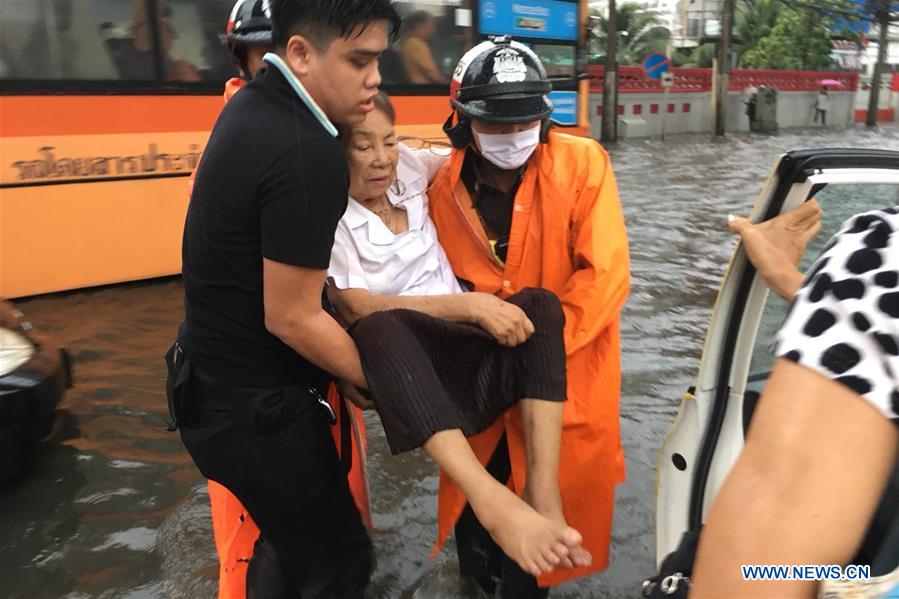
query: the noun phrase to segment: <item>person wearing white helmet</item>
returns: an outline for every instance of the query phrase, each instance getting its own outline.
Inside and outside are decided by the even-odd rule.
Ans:
[[[430,213],[456,276],[470,283],[473,290],[508,298],[528,287],[546,289],[559,297],[565,317],[564,336],[568,382],[560,447],[552,458],[558,461],[558,494],[527,498],[539,511],[576,529],[583,535],[582,548],[592,556],[592,564],[544,573],[535,580],[503,556],[447,477],[441,479],[439,510],[440,543],[454,528],[462,575],[492,594],[499,580],[503,597],[544,597],[550,586],[595,572],[607,566],[615,485],[624,479],[618,412],[620,388],[620,311],[629,292],[629,256],[624,221],[609,157],[595,141],[551,131],[551,82],[534,51],[504,36],[480,44],[464,55],[453,74],[450,99],[453,110],[444,128],[455,149],[429,189]],[[491,473],[518,493],[527,495],[532,487],[524,448],[527,435],[532,433],[518,407],[513,407],[493,426],[471,440],[477,455]]]
[[[269,0],[237,0],[231,12],[225,33],[218,37],[228,49],[241,77],[245,80],[251,80],[259,69],[264,65],[263,59],[264,55],[273,50],[271,11]]]

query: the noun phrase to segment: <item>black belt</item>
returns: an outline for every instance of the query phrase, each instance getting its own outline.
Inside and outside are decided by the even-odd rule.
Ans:
[[[199,379],[214,383],[213,379],[205,377],[192,366],[191,362],[182,349],[179,342],[175,342],[165,355],[165,361],[168,372],[166,391],[169,416],[166,429],[170,432],[176,432],[179,427],[179,414],[184,402],[184,393],[185,385],[193,378]],[[352,467],[352,444],[350,415],[346,406],[346,400],[340,392],[339,401],[341,434],[340,461],[346,474]],[[338,417],[319,389],[313,385],[296,385],[309,393],[317,402],[324,412],[329,424],[333,426],[338,422]],[[222,390],[226,391],[233,388],[224,385]]]

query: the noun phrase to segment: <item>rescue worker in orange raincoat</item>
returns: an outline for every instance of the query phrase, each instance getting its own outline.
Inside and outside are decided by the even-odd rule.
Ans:
[[[608,563],[615,485],[624,481],[625,473],[619,430],[620,362],[620,313],[629,291],[629,259],[626,232],[610,158],[595,140],[550,131],[551,87],[541,62],[529,48],[508,38],[495,38],[473,48],[460,60],[451,85],[452,113],[443,127],[454,147],[451,158],[435,178],[429,191],[430,212],[455,274],[475,291],[492,293],[505,298],[526,287],[540,287],[555,293],[561,299],[566,319],[564,334],[568,375],[568,398],[564,410],[559,476],[565,520],[583,534],[583,546],[594,558],[591,566],[572,569],[558,568],[536,581],[505,557],[473,515],[458,487],[441,474],[437,551],[454,527],[461,574],[492,596],[499,581],[503,597],[545,597],[550,586],[604,569]],[[525,455],[521,416],[516,405],[486,431],[469,439],[475,452],[491,473],[520,494],[525,486]]]
[[[245,599],[248,585],[254,589],[254,596],[263,596],[270,591],[280,593],[282,583],[275,556],[260,539],[259,529],[239,500],[226,487],[209,479],[208,484],[214,539],[219,561],[219,598],[224,599]],[[230,15],[225,34],[219,37],[228,49],[241,76],[229,79],[225,84],[224,99],[227,103],[264,65],[263,56],[273,48],[271,15],[268,0],[237,0]],[[333,385],[329,388],[328,401],[338,421],[332,428],[332,436],[342,456],[347,452],[351,453],[349,477],[350,487],[365,523],[371,529],[371,521],[368,492],[364,461],[365,455],[364,426],[360,410],[354,406],[345,411]],[[248,572],[248,566],[255,550],[267,554],[257,572]]]
[[[226,81],[224,97],[226,102],[248,81],[255,77],[256,72],[264,66],[263,56],[273,50],[271,13],[268,0],[237,0],[231,12],[225,33],[219,36],[220,41],[226,46],[240,75]]]

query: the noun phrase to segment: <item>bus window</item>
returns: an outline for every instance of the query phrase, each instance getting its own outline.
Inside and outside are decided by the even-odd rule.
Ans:
[[[145,16],[145,2],[136,2],[143,10],[136,15],[132,3],[119,0],[0,0],[0,73],[4,79],[78,80],[149,80],[155,77],[152,41],[147,26],[141,26],[140,18]]]
[[[420,84],[441,85],[448,84],[456,64],[466,50],[473,46],[474,38],[471,26],[471,0],[431,0],[427,1],[398,0],[394,3],[403,18],[403,25],[398,42],[381,59],[381,71],[385,84]]]
[[[153,32],[153,17],[146,0],[0,0],[0,78],[15,80],[101,81],[106,80],[149,81],[161,78],[167,81],[221,81],[233,75],[234,68],[226,50],[216,36],[225,31],[232,0],[155,0],[157,36]]]
[[[169,81],[223,81],[236,74],[232,61],[218,36],[224,33],[232,5],[234,0],[158,0],[164,11],[166,27],[161,28],[164,34],[167,30],[172,39],[165,47],[165,58],[163,62],[164,78]]]
[[[573,79],[575,75],[576,46],[571,45],[533,44],[532,48],[541,60],[550,78],[566,78]]]

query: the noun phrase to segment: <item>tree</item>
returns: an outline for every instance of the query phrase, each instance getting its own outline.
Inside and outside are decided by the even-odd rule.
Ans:
[[[780,9],[783,4],[782,0],[743,0],[738,2],[735,23],[735,49],[740,56],[757,45],[760,39],[770,35],[776,23]]]
[[[778,61],[773,59],[780,57],[780,68],[822,68],[830,65],[830,61],[823,58],[825,50],[825,30],[827,37],[859,41],[862,25],[877,22],[886,5],[890,14],[899,13],[899,0],[739,0],[736,22],[736,28],[741,65],[751,67],[777,65]],[[813,48],[802,48],[809,41],[813,41]],[[785,36],[791,36],[794,43],[786,43]],[[892,22],[896,21],[899,17],[893,15]],[[779,27],[778,34],[774,34],[775,27]]]
[[[712,43],[706,43],[695,47],[686,52],[682,51],[678,51],[672,55],[672,64],[676,67],[690,67],[709,68],[713,65],[713,60],[716,54],[716,44]]]
[[[739,57],[750,49],[754,48],[760,39],[770,34],[775,24],[783,0],[738,0],[734,29],[733,48]],[[693,67],[710,68],[716,55],[717,44],[713,42],[707,42],[698,46],[687,49],[681,49],[672,55],[672,63],[678,67]]]
[[[891,24],[899,21],[899,6],[890,0],[868,0],[867,7],[873,11],[873,15],[877,22],[879,30],[878,53],[878,59],[872,76],[868,110],[865,121],[867,128],[875,127],[877,123],[877,115],[881,82],[886,68],[887,52],[889,41],[888,33]]]
[[[780,7],[773,27],[769,33],[760,39],[742,55],[742,63],[744,67],[807,70],[822,70],[832,65],[831,55],[833,48],[829,29],[830,21],[818,12],[799,6],[784,3]]]
[[[603,111],[601,127],[601,140],[605,143],[612,143],[617,142],[618,118],[617,114],[618,96],[618,76],[617,69],[618,63],[617,40],[618,40],[616,0],[608,0],[608,16],[605,29],[606,44],[605,67],[603,82]]]
[[[660,24],[658,16],[636,4],[629,3],[619,6],[616,11],[615,23],[618,31],[618,64],[629,65],[640,64],[647,54],[659,52],[665,53],[671,34],[669,30]],[[592,20],[593,26],[591,45],[591,54],[598,58],[605,55],[605,49],[607,45],[607,16],[594,11]]]
[[[869,26],[885,16],[887,20],[893,23],[899,22],[899,0],[795,0],[796,6],[808,8],[828,17],[834,22],[833,33],[841,37],[851,36],[859,30],[862,23]]]

